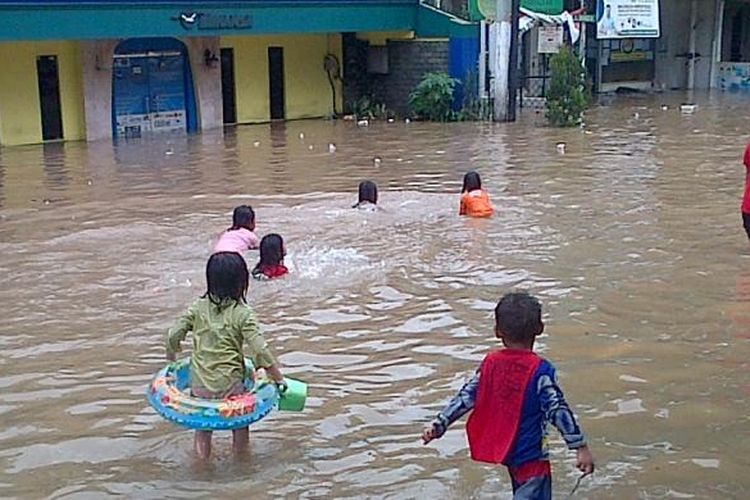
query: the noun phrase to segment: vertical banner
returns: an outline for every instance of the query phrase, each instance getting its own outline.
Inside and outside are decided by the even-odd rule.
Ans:
[[[648,38],[660,38],[659,0],[597,0],[597,39]]]

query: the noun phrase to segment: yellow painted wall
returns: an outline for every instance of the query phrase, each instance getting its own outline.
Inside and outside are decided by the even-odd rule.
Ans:
[[[73,41],[53,41],[49,42],[0,42],[0,145],[15,145],[42,142],[41,118],[36,63],[37,56],[46,55],[57,55],[58,64],[64,140],[75,140],[85,138],[85,125],[82,77],[83,71],[79,47],[78,43]]]
[[[286,119],[321,117],[332,114],[332,105],[331,88],[323,64],[324,56],[329,53],[334,54],[342,65],[342,47],[340,34],[323,34],[321,35],[221,37],[221,48],[234,48],[235,77],[238,123],[262,122],[270,120],[270,111],[268,69],[268,47],[284,47],[285,93]],[[337,110],[342,111],[342,92],[340,81],[337,85]]]

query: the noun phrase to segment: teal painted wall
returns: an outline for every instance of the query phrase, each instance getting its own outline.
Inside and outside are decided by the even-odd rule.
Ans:
[[[416,23],[418,6],[413,0],[393,1],[315,3],[311,2],[287,3],[275,6],[271,3],[250,5],[228,1],[220,7],[213,7],[214,3],[160,5],[138,4],[55,6],[6,5],[0,2],[0,41],[71,39],[91,39],[166,36],[182,37],[197,36],[218,36],[299,33],[317,33],[357,31],[399,31],[412,30]],[[246,29],[199,29],[194,25],[186,29],[178,20],[180,14],[193,12],[224,16],[251,16],[251,26]]]

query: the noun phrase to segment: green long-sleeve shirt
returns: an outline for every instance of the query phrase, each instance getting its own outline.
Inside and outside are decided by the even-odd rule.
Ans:
[[[193,348],[191,362],[191,387],[200,387],[213,392],[224,393],[244,379],[244,345],[247,344],[247,354],[252,360],[255,368],[267,368],[276,364],[265,339],[260,332],[258,322],[254,312],[247,304],[230,302],[218,306],[205,297],[195,301],[167,334],[166,347],[168,353],[176,353],[181,351],[180,342],[184,340],[188,332],[193,331]]]

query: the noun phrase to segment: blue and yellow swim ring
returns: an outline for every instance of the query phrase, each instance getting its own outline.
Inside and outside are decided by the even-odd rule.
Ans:
[[[231,430],[245,427],[261,419],[273,410],[279,401],[279,391],[273,382],[263,380],[256,382],[254,369],[250,359],[246,359],[245,385],[248,391],[243,394],[215,400],[196,398],[191,395],[189,383],[190,367],[190,358],[185,358],[171,363],[155,374],[147,388],[146,395],[151,406],[164,418],[179,425],[195,430]]]

